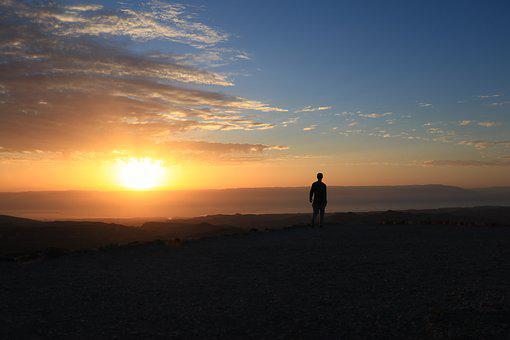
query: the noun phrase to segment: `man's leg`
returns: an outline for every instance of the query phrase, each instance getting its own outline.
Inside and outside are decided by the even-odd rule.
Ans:
[[[311,226],[314,227],[315,225],[315,221],[317,216],[319,212],[319,211],[315,205],[313,205],[313,210]]]
[[[325,211],[325,207],[321,207],[320,212],[320,222],[319,226],[322,227],[323,225]]]

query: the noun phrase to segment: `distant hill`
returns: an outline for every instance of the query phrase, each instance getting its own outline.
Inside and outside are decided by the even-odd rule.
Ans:
[[[160,216],[159,222],[169,217],[187,217],[210,214],[288,213],[307,212],[311,209],[308,200],[308,187],[249,188],[214,190],[186,190],[143,192],[129,191],[107,192],[85,191],[27,192],[0,193],[0,214],[30,217],[38,219],[105,219],[110,218],[109,222],[141,226],[143,220],[122,221],[121,218],[134,218],[142,216]],[[363,211],[396,209],[419,209],[464,206],[497,205],[510,205],[510,187],[492,188],[466,189],[460,187],[439,185],[411,185],[409,186],[373,186],[351,187],[330,186],[328,194],[328,211]]]
[[[42,225],[43,223],[39,221],[31,219],[17,217],[5,215],[0,215],[0,226],[8,225],[11,226],[33,226]]]
[[[110,223],[83,221],[56,221],[48,222],[32,220],[8,216],[0,216],[0,255],[20,254],[37,251],[43,251],[49,248],[58,248],[68,250],[75,250],[93,248],[114,244],[126,244],[132,242],[144,242],[159,239],[171,240],[179,238],[184,239],[205,237],[232,233],[243,232],[242,228],[220,225],[214,225],[203,222],[180,224],[175,223],[155,222],[146,223],[141,227],[134,227]]]
[[[237,214],[233,215],[210,215],[186,219],[177,219],[170,221],[145,222],[141,227],[135,227],[111,223],[84,221],[55,221],[47,222],[7,216],[0,216],[0,255],[22,254],[40,251],[50,248],[58,248],[68,250],[75,250],[102,247],[107,245],[158,240],[192,239],[231,234],[238,234],[258,230],[304,227],[310,220],[310,214]],[[364,225],[444,225],[490,227],[501,227],[510,226],[510,207],[478,207],[474,208],[455,208],[397,211],[392,210],[360,213],[333,213],[327,215],[327,224],[340,226],[349,224]]]

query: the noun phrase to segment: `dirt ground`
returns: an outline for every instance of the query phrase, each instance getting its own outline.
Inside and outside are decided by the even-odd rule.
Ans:
[[[100,338],[170,337],[177,338],[442,338],[510,338],[510,228],[494,228],[430,225],[335,225],[321,229],[301,228],[252,232],[243,235],[221,236],[171,246],[156,242],[67,255],[56,258],[22,263],[0,261],[0,338],[48,338],[53,337]]]

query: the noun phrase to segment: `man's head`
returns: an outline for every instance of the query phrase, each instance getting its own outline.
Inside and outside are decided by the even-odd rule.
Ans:
[[[320,181],[322,181],[323,177],[323,174],[321,173],[317,173],[317,179]]]

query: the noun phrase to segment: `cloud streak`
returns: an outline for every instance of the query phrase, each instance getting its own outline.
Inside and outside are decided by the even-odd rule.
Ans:
[[[472,146],[476,148],[477,149],[483,149],[500,146],[501,147],[510,148],[510,140],[497,141],[477,140],[471,141],[473,140],[466,140],[458,142],[459,145]]]
[[[317,126],[316,124],[311,124],[313,125],[310,125],[306,127],[305,127],[301,130],[306,131],[311,131],[315,130]]]
[[[312,112],[323,111],[332,109],[332,106],[319,106],[317,107],[307,106],[305,107],[304,107],[293,112],[296,112],[294,113]]]
[[[372,119],[385,117],[386,116],[392,115],[392,112],[388,112],[384,113],[375,113],[367,114],[359,113],[359,117],[366,118],[372,118]]]
[[[500,97],[502,95],[500,94],[488,94],[484,95],[478,95],[478,98],[483,99],[487,99]]]
[[[501,123],[492,121],[481,121],[483,122],[478,122],[477,125],[489,128],[489,127],[493,127],[501,125]]]
[[[501,167],[510,166],[510,160],[428,160],[430,161],[425,161],[421,163],[422,166],[429,167],[444,167],[442,166],[451,167]]]
[[[471,120],[461,120],[463,121],[459,121],[458,124],[461,126],[467,126],[472,124],[474,122]]]

